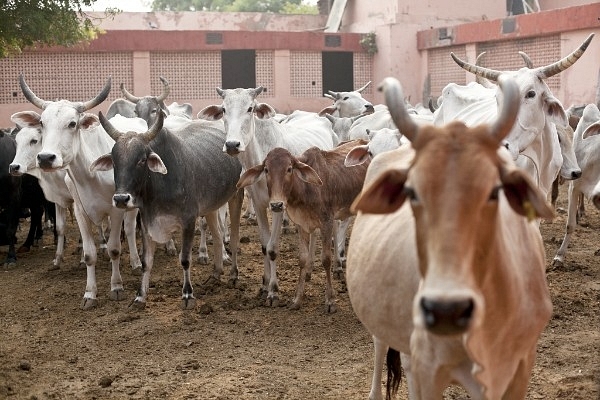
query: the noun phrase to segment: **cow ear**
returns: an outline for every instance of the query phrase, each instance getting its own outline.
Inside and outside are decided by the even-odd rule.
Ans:
[[[80,127],[83,129],[89,129],[100,124],[98,117],[96,115],[88,113],[85,113],[81,116],[80,121]]]
[[[406,195],[404,191],[404,186],[407,178],[408,170],[393,169],[384,172],[374,181],[365,188],[363,190],[354,201],[351,207],[351,211],[355,213],[359,211],[364,213],[385,214],[394,212],[400,208],[406,199]]]
[[[320,116],[324,116],[327,114],[333,114],[336,110],[336,108],[332,106],[330,106],[328,107],[324,108],[320,111],[319,111],[318,115]]]
[[[294,163],[293,171],[296,176],[305,182],[315,185],[322,186],[323,183],[316,171],[313,168],[306,164],[298,161]]]
[[[262,178],[264,170],[264,166],[262,164],[251,168],[245,171],[241,176],[236,185],[238,189],[251,185],[255,183]]]
[[[89,168],[90,172],[104,171],[108,171],[112,169],[113,169],[114,165],[113,163],[112,156],[109,152],[108,154],[103,155],[98,158],[93,162],[92,163]]]
[[[368,160],[370,156],[369,149],[368,145],[361,145],[355,147],[348,152],[345,159],[344,164],[347,168],[348,167],[354,166],[362,164]]]
[[[223,106],[212,105],[204,108],[197,114],[197,118],[211,121],[215,121],[221,119],[223,116]]]
[[[600,122],[596,122],[588,126],[585,130],[582,136],[583,139],[599,134],[600,134]]]
[[[544,105],[546,113],[549,117],[550,121],[558,125],[563,126],[568,125],[568,118],[564,109],[562,105],[558,99],[551,95],[546,95],[544,101]]]
[[[11,121],[19,126],[24,127],[39,127],[40,125],[41,116],[37,112],[31,111],[24,111],[22,112],[17,112],[11,116]]]
[[[547,202],[546,197],[541,191],[523,171],[517,168],[508,170],[503,168],[501,170],[501,179],[505,195],[512,209],[519,214],[528,218],[530,221],[536,218],[550,219],[554,218],[554,212],[551,206]]]
[[[275,110],[269,105],[265,103],[257,103],[254,108],[254,112],[256,116],[260,119],[265,119],[270,118],[275,116],[276,114]]]
[[[155,172],[163,174],[167,174],[167,169],[159,155],[153,152],[151,152],[148,157],[147,162],[148,168],[153,172]]]

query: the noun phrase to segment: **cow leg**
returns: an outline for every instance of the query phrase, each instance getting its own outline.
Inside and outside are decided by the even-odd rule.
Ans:
[[[332,248],[331,244],[333,237],[333,230],[334,220],[330,219],[329,221],[325,221],[321,226],[322,247],[321,256],[321,262],[325,272],[326,281],[325,300],[325,311],[328,313],[334,313],[338,310],[335,301],[335,293],[333,289],[331,268],[332,260]]]
[[[269,266],[269,277],[270,275],[266,305],[268,306],[277,307],[279,304],[279,299],[276,293],[278,290],[277,268],[276,259],[279,253],[279,243],[281,232],[283,216],[283,212],[273,212],[271,218],[272,219],[271,226],[270,237],[266,249],[266,255],[268,256]]]
[[[196,217],[192,217],[189,221],[185,221],[182,231],[182,244],[179,258],[183,273],[182,304],[182,309],[194,309],[196,302],[193,293],[193,288],[191,280],[190,272],[192,253],[193,241],[195,233],[195,229]],[[213,236],[213,245],[215,249],[215,271],[219,271],[219,277],[222,272],[222,259],[220,251],[221,242],[220,233],[216,232]],[[205,216],[208,224],[211,229],[218,228],[217,213],[211,212]]]
[[[231,225],[230,232],[231,263],[228,286],[232,287],[236,287],[238,283],[238,271],[237,256],[239,244],[240,226],[241,212],[244,196],[244,190],[238,190],[228,202],[228,207]]]
[[[515,374],[506,391],[503,395],[503,398],[508,399],[518,399],[525,398],[533,367],[536,354],[536,347],[533,345],[533,350],[529,352],[528,356],[521,360],[515,372]]]
[[[57,235],[56,250],[55,257],[51,269],[54,270],[59,269],[63,259],[65,239],[65,230],[67,213],[67,209],[60,206],[57,203],[55,206],[55,212],[56,216],[55,221],[55,227]]]
[[[383,400],[382,387],[382,377],[383,367],[386,359],[386,355],[389,347],[383,342],[377,338],[378,337],[373,336],[374,352],[374,367],[371,385],[371,389],[369,395],[369,400]]]
[[[247,219],[249,221],[256,221],[257,219],[253,201],[249,195],[249,191],[245,190],[244,193],[245,193],[246,203],[246,208],[243,214],[243,218]]]
[[[198,250],[198,262],[203,265],[207,265],[209,260],[207,249],[207,224],[205,216],[200,217],[200,240]]]
[[[221,230],[223,239],[223,243],[228,244],[230,243],[230,233],[228,223],[227,225],[228,205],[226,204],[219,208],[219,214],[218,212],[219,220],[219,226]]]
[[[561,267],[564,265],[564,261],[569,243],[572,235],[575,230],[577,223],[576,221],[579,203],[579,199],[580,191],[575,186],[575,182],[569,182],[568,195],[568,211],[567,218],[566,233],[563,239],[562,243],[553,260],[552,265],[556,267]]]
[[[128,211],[124,213],[124,229],[128,244],[129,252],[130,264],[133,270],[139,269],[142,264],[137,248],[136,233],[137,218],[138,210],[134,210]]]
[[[111,276],[111,289],[109,295],[109,299],[116,301],[124,300],[125,296],[122,278],[120,271],[121,241],[121,236],[122,224],[124,216],[124,212],[120,211],[117,213],[113,213],[110,218],[110,233],[107,245],[107,251],[110,258],[112,271]],[[133,216],[135,222],[135,215],[134,217]]]
[[[41,204],[32,206],[30,208],[31,213],[30,218],[30,224],[28,234],[25,242],[19,247],[18,252],[19,253],[29,252],[35,241],[37,233],[42,231],[43,206]]]
[[[156,242],[153,241],[148,232],[143,219],[141,217],[140,224],[142,235],[142,276],[140,286],[133,301],[130,304],[128,308],[131,310],[140,310],[145,308],[149,287],[150,277],[153,266],[154,256],[156,248]]]
[[[97,286],[95,272],[95,268],[97,260],[97,251],[94,239],[93,230],[93,223],[81,209],[81,206],[76,202],[74,206],[74,211],[79,228],[83,247],[82,256],[83,261],[86,267],[87,272],[86,287],[83,299],[80,306],[81,310],[88,310],[97,307]]]
[[[342,221],[335,221],[334,230],[334,236],[336,252],[336,263],[333,275],[336,280],[344,281],[344,273],[343,269],[346,263],[346,241],[347,231],[349,227],[352,220],[352,216]]]
[[[306,283],[312,280],[311,279],[316,251],[317,243],[317,236],[316,232],[310,233],[309,252],[309,258],[306,264],[306,270],[304,275]]]
[[[302,304],[304,296],[306,276],[309,262],[310,260],[310,236],[312,235],[300,226],[299,227],[298,235],[299,233],[299,275],[297,283],[295,296],[289,308],[293,310],[296,310],[300,308]]]

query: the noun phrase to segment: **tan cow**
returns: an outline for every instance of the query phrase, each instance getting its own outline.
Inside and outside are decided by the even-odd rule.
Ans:
[[[351,217],[350,206],[362,188],[368,164],[363,164],[352,167],[344,167],[344,161],[348,152],[355,147],[367,143],[361,139],[344,143],[328,152],[315,147],[310,148],[295,158],[287,149],[275,148],[269,152],[262,164],[249,169],[242,174],[237,186],[241,188],[252,184],[265,177],[268,189],[270,207],[273,212],[287,212],[291,220],[299,227],[300,271],[295,297],[291,305],[292,310],[300,307],[303,299],[305,278],[309,280],[312,271],[315,235],[311,235],[315,230],[320,229],[323,246],[321,261],[326,273],[326,286],[325,299],[326,311],[331,313],[336,311],[336,307],[331,280],[331,261],[332,256],[331,243],[333,239],[334,220],[343,220]]]
[[[370,165],[363,190],[353,204],[353,210],[358,212],[350,239],[347,266],[348,291],[355,313],[375,338],[376,351],[387,345],[401,353],[411,399],[441,399],[444,389],[452,383],[461,384],[474,399],[525,399],[539,337],[551,315],[552,308],[545,276],[545,255],[542,239],[535,218],[553,218],[553,212],[545,197],[524,171],[516,168],[507,151],[498,148],[515,121],[519,106],[517,85],[512,79],[502,76],[499,81],[504,101],[498,119],[490,125],[468,127],[457,121],[444,126],[416,126],[405,110],[400,84],[391,77],[383,82],[386,101],[395,123],[411,144],[375,157]],[[399,373],[399,362],[388,362],[388,371]],[[397,373],[392,379],[392,393],[397,389],[399,377]],[[381,388],[373,388],[371,398],[381,398]]]

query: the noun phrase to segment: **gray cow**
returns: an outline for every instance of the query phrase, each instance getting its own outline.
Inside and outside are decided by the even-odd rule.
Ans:
[[[114,206],[125,209],[140,208],[143,239],[143,269],[142,282],[132,307],[145,308],[156,243],[166,243],[176,229],[182,229],[182,245],[180,256],[184,280],[182,294],[182,307],[187,310],[196,306],[190,276],[190,260],[197,216],[205,215],[214,237],[214,255],[215,261],[213,277],[218,280],[223,271],[223,262],[221,250],[221,240],[217,214],[219,207],[229,201],[232,227],[231,232],[232,265],[229,279],[234,285],[237,280],[237,246],[239,242],[239,223],[243,198],[235,187],[241,172],[241,165],[238,160],[221,152],[225,136],[219,125],[202,121],[195,122],[178,131],[163,128],[164,115],[160,111],[155,122],[145,134],[118,132],[100,112],[99,117],[103,127],[116,142],[111,152],[97,159],[90,167],[91,171],[113,169],[116,189],[113,199]]]

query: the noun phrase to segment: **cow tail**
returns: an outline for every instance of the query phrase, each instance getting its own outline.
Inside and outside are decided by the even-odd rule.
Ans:
[[[401,380],[401,364],[400,353],[390,347],[388,350],[386,358],[387,370],[386,395],[386,400],[390,400],[397,393]]]

